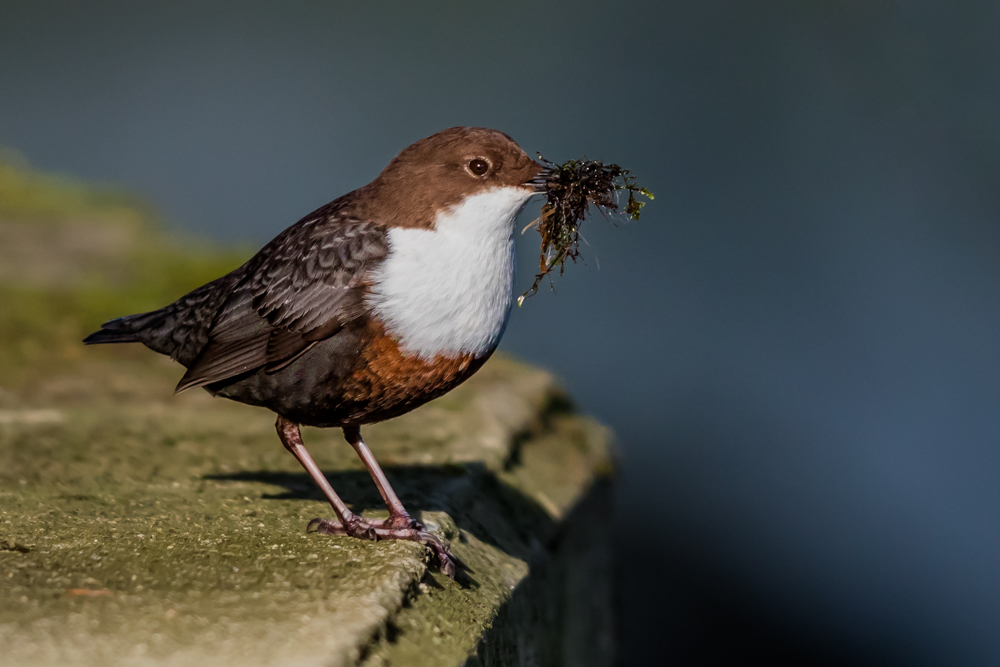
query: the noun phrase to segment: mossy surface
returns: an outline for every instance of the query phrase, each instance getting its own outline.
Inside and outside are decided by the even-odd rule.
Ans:
[[[331,514],[312,482],[278,443],[270,413],[193,391],[173,396],[180,366],[137,345],[84,348],[79,339],[109,317],[155,308],[239,264],[250,253],[184,245],[167,236],[133,199],[0,163],[0,497],[0,654],[5,665],[227,664],[461,664],[528,572],[532,555],[554,535],[562,517],[609,464],[607,433],[597,425],[571,414],[549,374],[498,357],[458,390],[407,416],[365,429],[366,438],[407,506],[449,541],[470,570],[455,583],[432,572],[424,547],[408,542],[369,542],[304,533],[309,519]],[[385,516],[380,498],[363,467],[337,431],[305,430],[305,442],[344,500],[366,515]]]
[[[134,204],[129,198],[109,191],[99,196],[87,196],[83,185],[39,174],[23,166],[14,167],[0,161],[0,364],[0,377],[5,387],[19,387],[36,375],[75,370],[82,360],[121,358],[122,351],[84,353],[78,341],[110,318],[160,307],[186,292],[238,266],[252,254],[248,249],[221,249],[205,243],[185,243],[166,233],[147,210]],[[125,356],[140,360],[143,356],[125,351]],[[31,207],[46,201],[52,200],[48,206]]]

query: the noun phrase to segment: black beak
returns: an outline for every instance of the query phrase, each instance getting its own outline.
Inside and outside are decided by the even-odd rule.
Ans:
[[[553,169],[542,165],[536,162],[538,170],[532,178],[525,182],[525,184],[531,186],[535,194],[543,194],[547,192],[548,182],[553,173]]]

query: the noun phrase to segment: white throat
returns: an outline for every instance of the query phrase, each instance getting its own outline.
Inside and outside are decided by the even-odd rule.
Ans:
[[[518,213],[533,193],[523,188],[502,187],[465,197],[460,203],[438,214],[433,230],[393,228],[388,231],[389,254],[375,273],[369,304],[398,342],[403,352],[431,360],[437,355],[450,356],[466,353],[480,356],[493,350],[502,336],[512,301],[515,272],[513,223]]]

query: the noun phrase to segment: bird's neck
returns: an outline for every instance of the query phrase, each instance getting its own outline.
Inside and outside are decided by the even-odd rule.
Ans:
[[[465,197],[461,202],[436,214],[433,229],[393,228],[388,231],[389,255],[375,272],[369,302],[373,315],[383,322],[389,334],[396,338],[403,352],[430,360],[437,356],[486,355],[496,347],[504,330],[511,305],[515,274],[514,219],[532,193],[521,188],[506,187],[493,189]]]

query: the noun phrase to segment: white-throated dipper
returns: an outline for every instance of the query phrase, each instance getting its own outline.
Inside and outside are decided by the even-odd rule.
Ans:
[[[407,539],[430,546],[444,572],[454,577],[456,564],[444,543],[409,516],[361,436],[360,426],[399,416],[451,390],[478,370],[498,346],[511,307],[515,272],[513,221],[529,197],[544,190],[545,170],[504,133],[484,128],[456,127],[435,134],[406,147],[372,182],[325,205],[286,229],[241,267],[158,310],[111,320],[83,341],[88,344],[139,342],[188,368],[176,391],[202,386],[212,394],[275,411],[278,436],[322,490],[336,514],[336,520],[316,519],[309,524],[320,532],[369,539]],[[302,444],[299,425],[340,428],[371,474],[390,512],[386,520],[371,520],[353,513],[338,496]]]

